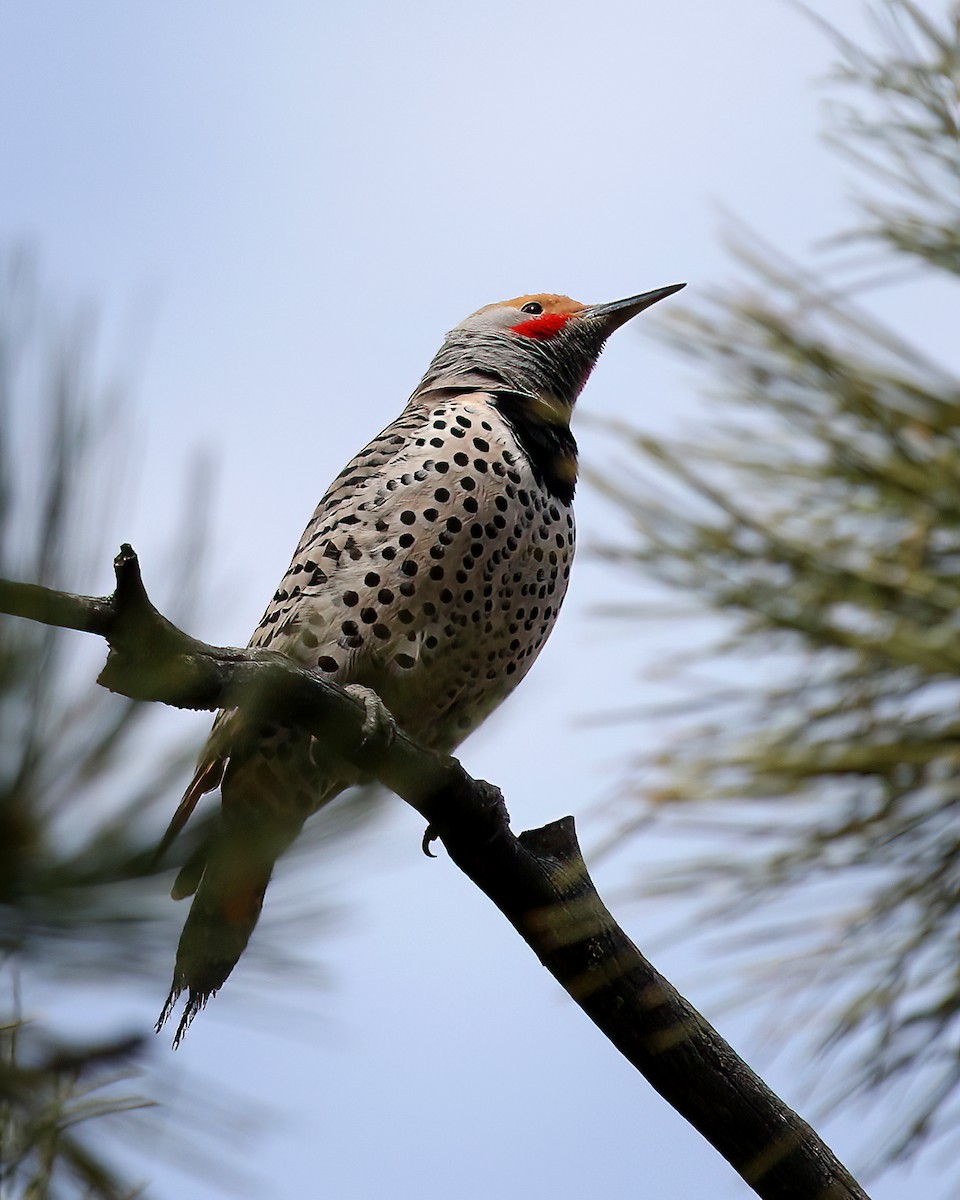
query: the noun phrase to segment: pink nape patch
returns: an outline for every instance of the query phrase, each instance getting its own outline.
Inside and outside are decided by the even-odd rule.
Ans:
[[[545,340],[553,337],[564,327],[572,314],[545,314],[522,322],[511,327],[511,331],[520,335],[537,339]]]

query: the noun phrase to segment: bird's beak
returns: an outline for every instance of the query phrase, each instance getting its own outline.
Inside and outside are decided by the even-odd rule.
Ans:
[[[638,295],[609,303],[590,306],[577,315],[582,319],[597,319],[603,322],[607,334],[611,333],[629,320],[654,304],[674,294],[687,285],[683,283],[663,287]]]

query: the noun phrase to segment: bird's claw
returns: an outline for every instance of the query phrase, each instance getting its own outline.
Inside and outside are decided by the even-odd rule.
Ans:
[[[380,742],[384,748],[389,748],[396,736],[397,730],[396,721],[379,696],[373,689],[359,684],[350,684],[343,689],[360,702],[363,706],[365,715],[361,732],[362,738],[361,746],[365,747],[374,742]]]
[[[440,835],[433,824],[428,824],[423,836],[421,847],[424,854],[428,857],[433,858],[437,857],[430,848],[432,842],[437,841]]]

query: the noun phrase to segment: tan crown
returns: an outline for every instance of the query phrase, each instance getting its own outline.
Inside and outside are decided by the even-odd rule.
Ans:
[[[511,307],[520,310],[525,304],[536,302],[542,305],[544,314],[572,315],[583,311],[587,306],[576,301],[566,296],[557,294],[530,294],[484,306],[477,312],[484,312],[494,308]]]

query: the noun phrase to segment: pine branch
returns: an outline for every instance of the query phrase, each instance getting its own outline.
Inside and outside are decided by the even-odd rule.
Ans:
[[[341,688],[275,652],[216,647],[193,640],[161,615],[148,599],[133,548],[125,544],[114,562],[117,586],[109,598],[83,597],[32,585],[0,580],[0,612],[104,636],[111,650],[98,682],[127,697],[194,709],[239,708],[253,720],[268,711],[273,722],[301,726],[335,747],[338,754],[397,793],[429,822],[424,845],[439,837],[456,865],[493,901],[570,996],[651,1085],[717,1149],[760,1197],[777,1200],[866,1200],[866,1194],[810,1126],[786,1106],[636,948],[604,906],[587,873],[570,816],[515,837],[502,797],[495,787],[469,776],[456,759],[423,749],[399,730],[394,738],[363,739],[364,705]]]

